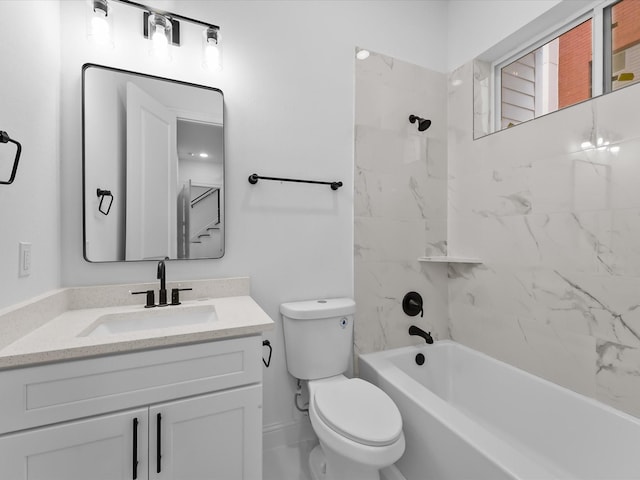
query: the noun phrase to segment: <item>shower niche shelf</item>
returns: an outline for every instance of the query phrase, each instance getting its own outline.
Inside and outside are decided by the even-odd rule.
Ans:
[[[481,259],[472,257],[443,256],[442,256],[425,256],[417,258],[419,262],[435,263],[451,263],[474,264],[481,264],[483,263]]]

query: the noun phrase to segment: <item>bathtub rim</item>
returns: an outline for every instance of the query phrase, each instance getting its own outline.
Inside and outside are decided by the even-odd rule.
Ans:
[[[525,376],[535,381],[554,389],[560,389],[567,392],[572,397],[588,403],[622,419],[635,424],[640,427],[640,418],[634,416],[594,398],[575,391],[566,386],[561,385],[491,356],[485,353],[450,339],[438,340],[433,345],[420,344],[367,353],[359,355],[358,361],[374,362],[377,364],[383,361],[389,362],[391,366],[400,370],[390,359],[391,357],[400,356],[407,354],[414,356],[418,353],[422,353],[428,358],[428,354],[429,350],[441,346],[446,346],[455,348],[459,348],[473,355],[476,355],[495,365],[499,365],[507,369],[512,372],[516,372]],[[403,372],[409,379],[413,380],[409,375]],[[434,394],[436,397],[441,398]]]

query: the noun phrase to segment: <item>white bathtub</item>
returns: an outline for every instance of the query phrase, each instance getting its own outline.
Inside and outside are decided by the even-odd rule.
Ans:
[[[432,345],[409,347],[363,355],[359,364],[361,377],[377,385],[391,396],[400,409],[406,441],[406,452],[396,465],[407,480],[479,480],[530,479],[623,480],[640,479],[640,420],[451,341],[439,341]],[[420,367],[414,360],[418,352],[426,356],[426,363]]]

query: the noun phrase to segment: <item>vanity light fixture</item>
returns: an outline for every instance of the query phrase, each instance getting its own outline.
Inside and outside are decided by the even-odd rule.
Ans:
[[[203,30],[203,64],[206,69],[216,71],[220,71],[222,67],[222,49],[220,43],[220,34],[219,27],[213,26],[209,26]]]
[[[113,46],[112,37],[112,26],[113,16],[107,0],[89,0],[88,25],[88,35],[90,39],[100,46]]]
[[[109,1],[115,2],[143,10],[143,36],[149,39],[152,45],[150,49],[152,55],[164,61],[170,60],[173,47],[181,47],[180,29],[181,22],[190,23],[204,27],[203,34],[203,66],[209,70],[218,71],[222,70],[222,49],[220,39],[220,27],[206,22],[150,7],[146,5],[129,0],[89,0],[90,9],[89,35],[99,43],[99,38],[103,38],[105,33],[109,34],[112,30],[112,16]],[[111,42],[110,35],[107,43]]]
[[[145,33],[145,37],[150,39],[151,43],[150,54],[161,61],[166,62],[171,60],[171,48],[170,46],[173,42],[173,25],[171,19],[164,15],[156,13],[144,13],[146,26]],[[179,45],[179,36],[178,43]]]

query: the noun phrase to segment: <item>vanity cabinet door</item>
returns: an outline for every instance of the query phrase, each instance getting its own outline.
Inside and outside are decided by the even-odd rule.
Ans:
[[[262,467],[262,390],[260,385],[246,387],[157,405],[149,408],[149,478],[159,480],[260,480]]]
[[[148,446],[147,407],[118,414],[108,415],[17,433],[0,436],[0,478],[10,480],[92,480],[147,479],[147,458]],[[138,465],[134,468],[134,454],[137,455]],[[134,448],[134,436],[137,440],[137,448]]]

